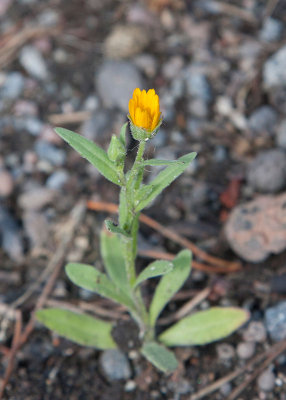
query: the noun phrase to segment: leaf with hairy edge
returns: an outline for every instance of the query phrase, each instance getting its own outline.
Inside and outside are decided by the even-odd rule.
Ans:
[[[105,220],[105,225],[107,229],[110,233],[123,235],[124,236],[129,236],[125,231],[118,226],[114,224],[111,220]]]
[[[82,288],[99,294],[104,297],[111,299],[132,309],[133,305],[132,301],[126,293],[121,290],[104,274],[98,271],[97,269],[90,265],[75,263],[69,263],[65,269],[68,276],[71,281],[78,286]]]
[[[140,200],[136,207],[136,213],[144,208],[168,186],[180,175],[181,175],[191,162],[195,159],[197,153],[193,152],[183,156],[178,159],[178,163],[170,165],[160,172],[149,185],[145,185],[139,189],[137,197]],[[149,186],[151,189],[148,195],[146,197],[146,191]]]
[[[231,334],[245,323],[249,318],[249,312],[243,309],[232,307],[214,307],[207,310],[195,313],[193,315],[186,317],[168,329],[159,336],[159,340],[167,346],[176,346],[203,345],[221,339]]]
[[[81,345],[92,347],[99,349],[109,349],[116,348],[116,345],[111,336],[112,324],[90,316],[85,314],[76,313],[68,310],[57,308],[50,308],[37,311],[36,314],[37,319],[47,327],[61,336],[63,336],[68,339]]]
[[[119,138],[122,144],[126,147],[126,133],[128,122],[126,122],[121,128]]]
[[[151,363],[160,370],[166,373],[170,373],[174,371],[178,367],[178,363],[174,354],[163,346],[155,342],[147,342],[142,346],[141,352],[147,359]]]
[[[151,278],[159,276],[164,275],[171,272],[173,269],[173,263],[169,261],[163,260],[157,260],[148,265],[139,275],[137,278],[134,286],[137,286],[144,281]]]
[[[150,307],[150,323],[153,327],[159,315],[165,306],[177,291],[181,288],[185,281],[188,277],[190,273],[191,267],[191,252],[188,250],[181,250],[176,257],[172,262],[174,266],[172,271],[162,277],[159,283],[156,288]]]
[[[115,164],[109,159],[107,153],[93,142],[74,132],[63,128],[55,128],[55,132],[60,136],[77,151],[80,155],[88,160],[92,165],[96,167],[99,171],[105,178],[118,185],[121,186],[120,179],[117,172]]]
[[[111,280],[122,289],[125,290],[128,286],[128,282],[126,274],[125,263],[122,244],[118,235],[107,232],[103,230],[101,233],[100,241],[101,255],[103,259],[106,270]]]

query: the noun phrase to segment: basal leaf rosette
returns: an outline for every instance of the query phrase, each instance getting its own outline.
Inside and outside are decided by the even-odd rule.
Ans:
[[[129,111],[128,118],[130,122],[130,127],[132,135],[135,140],[142,141],[147,141],[155,136],[162,122],[162,116],[160,111],[160,107],[159,98],[154,89],[149,89],[146,93],[146,89],[141,91],[139,88],[136,88],[133,93],[133,97],[129,100]]]

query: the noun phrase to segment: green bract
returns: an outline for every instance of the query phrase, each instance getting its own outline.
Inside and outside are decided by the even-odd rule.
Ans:
[[[246,311],[236,308],[214,308],[185,317],[156,337],[156,321],[168,303],[189,277],[191,269],[192,256],[189,250],[181,250],[173,261],[158,260],[151,263],[136,275],[135,263],[137,252],[137,237],[140,211],[147,206],[169,185],[186,170],[197,155],[194,151],[173,161],[152,159],[144,160],[145,141],[153,137],[161,124],[159,103],[154,90],[146,92],[136,89],[134,97],[129,106],[135,120],[152,124],[152,132],[135,125],[131,122],[131,130],[134,138],[139,140],[137,155],[132,167],[128,172],[124,171],[126,152],[126,133],[127,123],[123,125],[118,137],[113,134],[107,153],[94,143],[71,131],[63,128],[56,128],[56,132],[80,154],[85,158],[106,178],[120,187],[119,213],[118,224],[106,219],[100,238],[100,250],[106,273],[99,270],[92,265],[71,263],[66,266],[66,274],[75,285],[121,304],[126,307],[139,326],[142,343],[141,353],[160,370],[166,373],[174,371],[178,366],[175,355],[164,346],[191,345],[204,344],[225,337],[246,322],[249,316]],[[37,311],[37,318],[47,327],[77,343],[102,349],[113,348],[117,345],[112,337],[112,324],[87,315],[66,310],[53,308]],[[141,285],[146,285],[151,277],[159,280],[149,307],[147,307],[141,293]],[[143,174],[145,166],[164,167],[149,184],[143,184]],[[150,111],[145,107],[150,97],[153,102]],[[152,122],[150,115],[157,119]]]

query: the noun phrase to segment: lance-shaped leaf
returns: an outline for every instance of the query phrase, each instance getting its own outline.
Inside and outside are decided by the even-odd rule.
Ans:
[[[129,235],[122,229],[117,225],[116,225],[110,220],[105,220],[105,225],[107,229],[110,233],[117,234],[121,234],[121,235],[129,237]]]
[[[176,346],[203,345],[220,339],[229,335],[245,323],[249,318],[249,314],[246,310],[233,307],[214,307],[207,310],[196,313],[183,319],[168,329],[159,336],[159,340],[167,346]]]
[[[106,271],[113,282],[122,289],[125,290],[128,286],[128,282],[126,273],[125,262],[122,244],[118,235],[107,232],[103,230],[101,233],[100,242],[101,251],[101,255],[103,259]]]
[[[163,346],[155,342],[147,342],[142,346],[141,352],[147,359],[149,361],[155,366],[162,371],[166,373],[170,373],[174,371],[178,367],[178,363],[174,354]]]
[[[126,147],[126,133],[128,122],[126,122],[121,128],[119,138],[122,144]]]
[[[63,128],[56,128],[55,131],[60,136],[76,150],[80,155],[88,160],[92,165],[96,167],[99,171],[105,178],[118,185],[121,186],[120,179],[117,172],[115,164],[109,159],[107,153],[93,142],[74,132]]]
[[[195,158],[197,153],[193,152],[188,154],[181,157],[177,160],[179,163],[172,164],[167,167],[157,175],[153,181],[149,185],[145,185],[138,191],[138,195],[137,197],[139,201],[136,207],[137,212],[141,210],[147,206],[152,200],[160,194],[162,190],[171,184],[177,177],[183,173],[190,163]],[[146,195],[146,188],[150,187],[150,191],[148,195]]]
[[[182,250],[176,257],[172,262],[174,267],[172,271],[162,277],[157,287],[150,306],[150,323],[152,326],[155,325],[156,320],[164,307],[177,291],[181,288],[185,281],[188,277],[191,269],[191,252],[188,250]]]
[[[167,274],[168,273],[173,270],[173,263],[169,261],[163,260],[157,260],[148,265],[139,275],[137,278],[134,286],[136,287],[137,286],[144,281],[151,278]]]
[[[144,160],[141,164],[145,166],[157,166],[174,165],[184,165],[185,163],[181,161],[177,160],[169,160],[151,159],[147,159],[149,160]]]
[[[114,301],[124,305],[131,309],[133,308],[133,304],[131,300],[127,294],[121,290],[104,274],[98,271],[97,269],[90,265],[75,263],[71,263],[66,266],[66,272],[70,280],[75,284],[84,289],[97,293]]]
[[[115,348],[116,345],[111,336],[112,324],[90,316],[89,315],[76,313],[68,310],[56,308],[50,308],[48,309],[43,309],[36,312],[37,319],[47,327],[62,336],[81,345],[93,347],[100,349],[108,349]]]

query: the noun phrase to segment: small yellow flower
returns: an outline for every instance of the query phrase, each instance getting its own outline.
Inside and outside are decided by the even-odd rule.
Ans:
[[[148,140],[156,134],[159,127],[162,121],[160,109],[159,98],[154,89],[151,89],[147,91],[136,88],[133,93],[133,97],[129,101],[129,117],[131,124],[131,130],[133,135],[135,139],[140,140]]]

